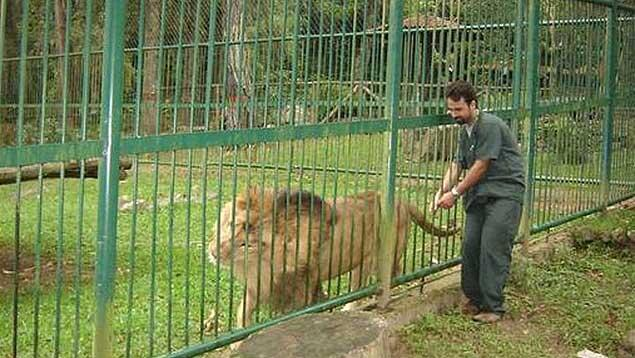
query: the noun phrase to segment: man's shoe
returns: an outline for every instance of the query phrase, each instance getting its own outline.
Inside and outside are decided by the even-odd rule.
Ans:
[[[480,314],[474,315],[472,319],[477,322],[488,324],[494,323],[500,320],[501,319],[501,315],[493,312],[481,312]]]
[[[463,314],[467,315],[474,316],[480,313],[480,308],[471,302],[467,302],[462,306],[461,311]]]

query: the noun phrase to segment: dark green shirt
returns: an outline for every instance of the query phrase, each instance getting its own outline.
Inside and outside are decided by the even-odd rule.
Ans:
[[[479,118],[473,126],[472,131],[469,136],[465,125],[461,130],[459,137],[459,148],[456,160],[460,167],[465,170],[469,170],[477,159],[485,160],[490,159],[490,165],[480,181],[466,192],[464,196],[464,204],[465,210],[476,200],[492,197],[513,199],[522,203],[525,187],[525,169],[519,146],[507,125],[497,116],[487,113],[481,113]]]

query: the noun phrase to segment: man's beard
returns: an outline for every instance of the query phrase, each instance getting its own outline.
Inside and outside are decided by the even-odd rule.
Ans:
[[[466,123],[465,119],[464,119],[461,117],[455,117],[457,118],[453,118],[457,124],[462,125]]]

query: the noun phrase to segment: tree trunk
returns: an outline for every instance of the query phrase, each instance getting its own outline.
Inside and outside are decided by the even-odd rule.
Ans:
[[[0,53],[2,59],[14,58],[19,56],[19,39],[18,24],[20,20],[21,10],[21,5],[18,1],[5,0],[3,2],[6,7],[5,12],[6,16],[4,20],[4,29],[0,29],[0,31],[4,31],[4,46],[3,53]],[[2,73],[0,73],[0,104],[15,104],[18,100],[18,84],[19,76],[11,75],[17,73],[18,65],[19,61],[4,61],[2,68]],[[7,122],[0,131],[3,136],[0,143],[9,144],[13,143],[15,136],[15,118],[14,109],[7,107],[0,109],[0,120]]]
[[[140,125],[140,133],[150,135],[157,133],[157,127],[156,123],[157,109],[158,91],[161,84],[156,83],[158,66],[157,50],[152,51],[146,51],[144,55],[143,72],[143,86],[142,95],[144,107],[141,112]],[[140,14],[140,16],[145,16],[144,42],[144,46],[154,46],[159,45],[159,41],[158,36],[161,24],[161,0],[147,0],[145,10],[145,14]]]
[[[182,49],[183,53],[182,89],[180,101],[184,104],[189,104],[192,100],[192,86],[194,85],[192,82],[192,75],[196,70],[193,65],[194,53],[198,51],[194,47]],[[183,40],[188,44],[194,44],[195,32],[201,30],[196,25],[194,19],[191,21],[185,21],[183,36]],[[191,3],[187,4],[190,6],[196,11],[197,4]],[[195,46],[199,46],[200,44],[195,44]],[[200,19],[198,24],[200,27]]]
[[[552,88],[551,82],[554,78],[555,75],[554,70],[548,60],[543,64],[548,70],[547,74],[544,80],[545,83],[539,83],[539,92],[542,96],[542,92],[543,88],[548,89]],[[552,60],[556,55],[556,49],[559,49],[559,47],[556,30],[556,26],[553,25],[548,27],[549,30],[550,44],[551,49],[550,54],[547,58]],[[557,20],[556,4],[550,3],[547,9],[548,20],[553,21]],[[542,68],[539,72],[543,72]]]
[[[225,83],[228,99],[228,105],[223,114],[225,129],[236,129],[246,126],[249,115],[247,107],[248,99],[252,87],[249,58],[246,46],[241,49],[240,43],[243,28],[242,23],[244,20],[242,12],[243,4],[243,0],[228,0],[226,6],[227,14],[230,18],[226,40],[235,43],[229,46],[228,61],[226,69],[227,73],[227,78]]]
[[[39,175],[40,164],[32,165],[20,167],[21,182],[33,180],[37,180]],[[59,177],[62,171],[62,167],[61,163],[46,163],[42,165],[42,174],[43,178],[54,178]],[[18,168],[0,168],[0,185],[11,184],[16,183]],[[81,173],[81,168],[80,161],[72,161],[65,164],[63,168],[65,178],[79,178]],[[99,159],[87,159],[84,165],[84,178],[98,178]],[[120,171],[119,179],[122,180],[127,177],[127,171],[132,167],[132,161],[126,158],[121,158],[119,167]]]
[[[57,41],[57,53],[61,55],[64,53],[66,40],[66,0],[55,0],[54,6],[55,18],[55,29]],[[60,103],[64,95],[63,91],[64,83],[64,62],[62,56],[57,58],[58,63],[57,81],[57,91]]]

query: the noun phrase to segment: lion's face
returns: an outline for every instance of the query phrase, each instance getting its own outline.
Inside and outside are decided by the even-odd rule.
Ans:
[[[267,192],[263,193],[255,188],[243,194],[238,195],[235,200],[227,202],[223,207],[220,214],[220,226],[217,231],[217,235],[213,236],[209,244],[209,258],[212,263],[218,262],[229,267],[232,263],[236,266],[244,264],[245,255],[249,261],[258,259],[258,255],[265,255],[269,246],[269,241],[265,237],[272,234],[263,229],[271,226],[262,224],[271,221],[271,215],[265,215],[269,208],[260,206],[266,201],[259,200],[263,195],[267,196],[272,194]]]

